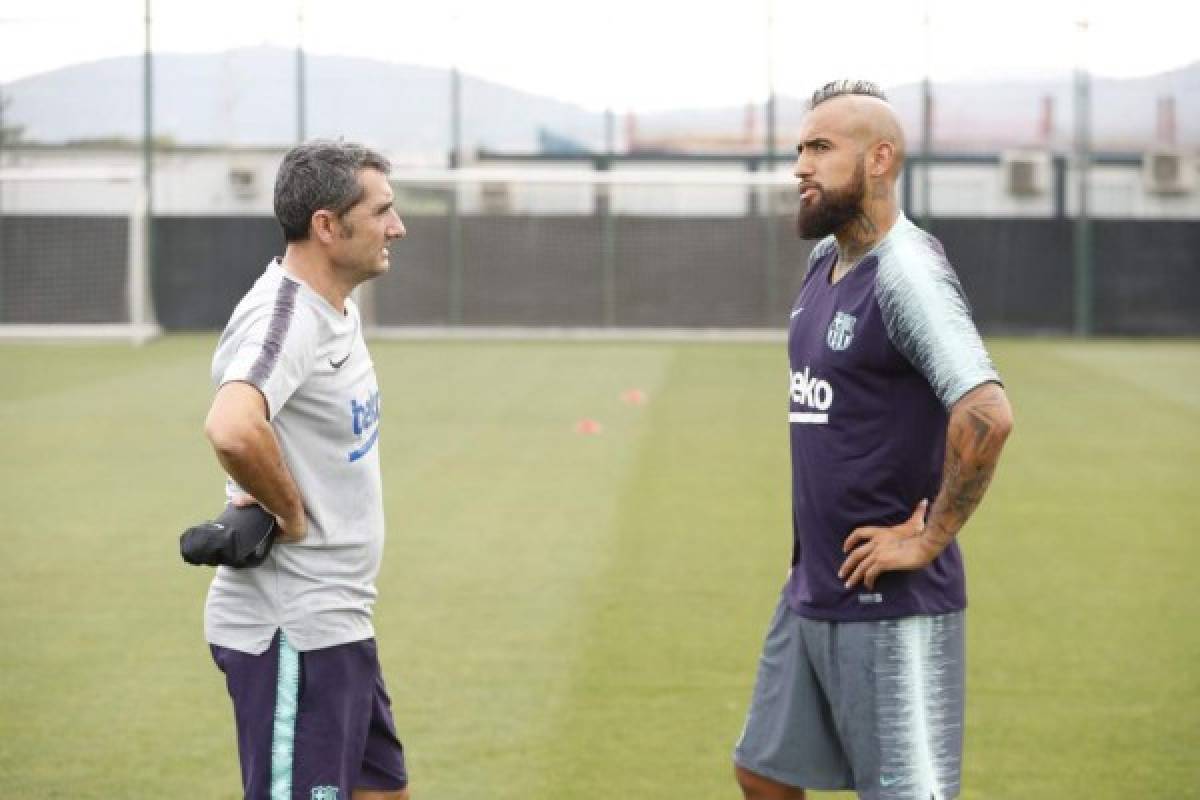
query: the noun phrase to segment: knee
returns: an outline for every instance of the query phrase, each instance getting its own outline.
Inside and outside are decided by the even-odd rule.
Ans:
[[[805,790],[779,783],[735,765],[735,776],[745,800],[805,800]]]

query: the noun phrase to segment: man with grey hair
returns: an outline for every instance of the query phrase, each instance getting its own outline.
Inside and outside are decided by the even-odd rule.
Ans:
[[[904,162],[904,138],[898,119],[878,87],[866,81],[838,81],[817,90],[801,123],[795,174],[799,181],[798,234],[817,240],[789,323],[789,419],[793,482],[791,570],[766,637],[746,724],[734,753],[736,777],[747,799],[804,798],[806,789],[853,789],[865,800],[942,800],[959,795],[963,723],[965,578],[956,536],[983,498],[1012,425],[1011,409],[940,243],[907,220],[896,203],[895,184]]]
[[[389,243],[406,235],[394,207],[387,159],[366,148],[345,142],[317,140],[299,145],[284,156],[275,184],[275,212],[287,242],[284,256],[273,261],[236,307],[217,345],[211,372],[217,389],[204,430],[226,474],[226,501],[239,507],[257,503],[276,519],[276,544],[259,567],[218,567],[205,604],[205,634],[233,701],[244,792],[247,799],[400,800],[408,797],[408,777],[378,659],[371,616],[384,541],[384,522],[379,457],[380,393],[351,290],[390,268]]]

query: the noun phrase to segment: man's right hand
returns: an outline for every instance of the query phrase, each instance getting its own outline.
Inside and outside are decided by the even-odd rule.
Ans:
[[[276,543],[293,543],[303,540],[307,533],[307,516],[302,506],[288,518],[275,513],[277,526]],[[251,494],[243,493],[234,496],[230,501],[234,506],[239,508],[257,504],[262,505]]]
[[[844,588],[851,589],[861,583],[872,591],[877,578],[885,571],[919,569],[928,565],[940,551],[924,536],[926,512],[929,504],[927,499],[922,499],[906,522],[891,527],[865,526],[857,528],[844,540],[843,551],[848,554],[838,572],[839,578],[845,581]]]

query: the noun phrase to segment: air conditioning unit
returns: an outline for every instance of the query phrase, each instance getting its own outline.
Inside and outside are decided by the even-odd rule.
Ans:
[[[232,167],[229,172],[229,181],[234,196],[241,199],[252,199],[258,195],[258,183],[256,170],[245,167]]]
[[[1004,187],[1009,194],[1021,197],[1027,197],[1043,195],[1049,191],[1052,171],[1051,156],[1048,152],[1038,151],[1009,151],[1002,154],[1001,163]]]
[[[1160,149],[1148,151],[1143,154],[1142,167],[1143,185],[1147,192],[1155,194],[1186,194],[1195,190],[1197,177],[1197,158],[1176,150]]]

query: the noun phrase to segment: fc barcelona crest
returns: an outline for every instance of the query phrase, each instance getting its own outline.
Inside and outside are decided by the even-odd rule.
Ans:
[[[838,310],[829,326],[827,332],[827,344],[833,351],[842,351],[847,349],[853,338],[853,328],[856,321],[856,317]]]

